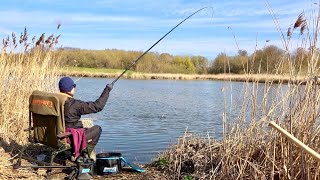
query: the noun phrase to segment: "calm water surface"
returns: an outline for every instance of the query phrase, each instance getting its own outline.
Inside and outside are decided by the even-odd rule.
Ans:
[[[163,80],[132,80],[120,79],[115,85],[111,92],[106,106],[103,111],[95,114],[91,114],[83,117],[92,118],[94,122],[102,127],[103,131],[97,148],[97,152],[105,152],[114,151],[122,153],[127,159],[143,164],[148,163],[161,152],[177,141],[177,138],[182,136],[187,128],[189,132],[202,135],[207,135],[207,133],[216,138],[221,138],[222,128],[222,113],[224,110],[224,93],[222,90],[224,86],[224,82],[220,81],[185,81]],[[112,82],[113,79],[95,78],[82,78],[77,81],[76,98],[86,101],[94,101],[99,97],[106,84]],[[242,83],[233,83],[233,89],[235,100],[237,92],[241,92]]]

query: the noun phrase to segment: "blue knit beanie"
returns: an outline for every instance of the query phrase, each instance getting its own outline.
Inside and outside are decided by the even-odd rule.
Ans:
[[[75,89],[76,85],[73,80],[69,77],[64,77],[60,79],[59,84],[59,88],[60,92],[70,92],[74,87]]]

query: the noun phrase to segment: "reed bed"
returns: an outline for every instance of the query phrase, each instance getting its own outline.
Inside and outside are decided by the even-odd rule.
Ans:
[[[282,57],[274,70],[276,76],[270,76],[269,80],[264,82],[258,79],[250,80],[251,72],[248,71],[241,93],[233,92],[231,83],[226,83],[224,108],[221,119],[223,128],[223,135],[222,140],[217,140],[209,136],[205,138],[185,133],[172,148],[159,155],[153,164],[167,175],[169,179],[294,179],[320,179],[320,162],[289,141],[278,132],[269,127],[269,121],[274,121],[312,149],[320,153],[319,99],[320,99],[318,73],[319,75],[319,52],[317,46],[320,16],[308,21],[314,22],[312,27],[308,24],[304,14],[298,16],[297,20],[286,37],[280,32],[283,38],[284,47],[288,53],[293,34],[300,29],[301,47],[308,51],[308,68],[307,73],[302,73],[297,60],[286,54]],[[284,76],[283,70],[286,63],[290,66],[285,68],[289,71],[288,82],[280,81],[276,84],[278,76]],[[235,119],[233,106],[240,108]],[[228,61],[224,72],[228,73]],[[231,81],[231,78],[225,77],[226,82]],[[279,30],[277,19],[273,18]],[[249,59],[253,62],[257,59]]]
[[[3,45],[0,57],[0,101],[2,102],[0,105],[0,138],[4,141],[8,142],[13,141],[20,144],[26,142],[26,132],[22,131],[28,127],[28,103],[30,94],[34,90],[41,90],[51,92],[56,90],[57,78],[60,73],[59,63],[56,58],[56,54],[51,51],[58,42],[59,36],[52,35],[46,38],[44,33],[39,38],[33,37],[30,41],[26,28],[19,38],[14,35],[14,33],[3,40]]]

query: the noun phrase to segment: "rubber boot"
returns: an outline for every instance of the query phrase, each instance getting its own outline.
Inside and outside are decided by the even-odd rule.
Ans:
[[[96,156],[95,145],[89,144],[87,144],[87,150],[89,158],[93,160],[94,161],[96,161]]]

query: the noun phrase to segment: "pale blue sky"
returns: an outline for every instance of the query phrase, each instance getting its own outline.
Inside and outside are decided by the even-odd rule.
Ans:
[[[221,52],[225,52],[231,55],[237,52],[237,47],[231,31],[234,33],[238,42],[240,49],[245,49],[251,53],[255,47],[261,48],[265,45],[266,40],[270,40],[269,44],[274,44],[281,47],[281,40],[264,0],[230,0],[226,1],[208,0],[161,0],[157,1],[137,0],[68,0],[11,0],[2,2],[0,8],[0,38],[4,37],[12,32],[21,33],[26,25],[31,36],[44,34],[48,35],[52,33],[61,34],[60,45],[88,49],[117,49],[145,51],[168,31],[178,23],[193,12],[205,6],[211,7],[194,16],[179,27],[150,51],[166,52],[176,55],[202,55],[211,59]],[[309,0],[268,0],[277,18],[284,33],[286,33],[287,29],[296,19],[299,14],[304,11],[309,12],[318,5]],[[61,22],[61,29],[57,32],[56,27]]]

